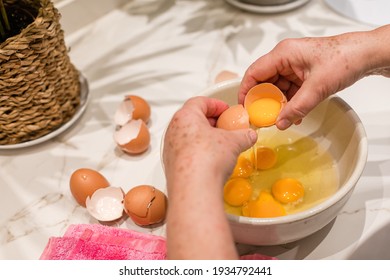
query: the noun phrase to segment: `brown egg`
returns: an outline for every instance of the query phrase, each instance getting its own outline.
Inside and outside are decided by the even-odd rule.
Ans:
[[[124,200],[124,207],[125,211],[134,222],[138,225],[143,226],[155,224],[160,222],[164,220],[165,218],[167,206],[167,198],[164,193],[150,185],[139,185],[129,190],[126,194]]]
[[[114,139],[120,148],[125,152],[131,154],[139,154],[145,152],[148,148],[150,144],[150,134],[148,128],[145,123],[141,120],[132,120],[127,123],[118,129],[114,134]]]
[[[226,70],[222,70],[224,71],[219,72],[215,78],[214,82],[216,83],[220,83],[221,82],[238,78],[240,76],[237,73]]]
[[[249,128],[250,124],[249,123],[249,116],[247,112],[241,104],[237,104],[230,107],[221,114],[218,119],[216,125],[218,128],[222,128],[228,130],[233,130],[240,129]]]
[[[265,127],[269,126],[274,125],[279,114],[284,105],[287,101],[286,97],[280,89],[271,83],[262,83],[255,86],[249,90],[245,98],[244,102],[244,106],[248,113],[250,123],[256,127]]]
[[[72,194],[75,199],[81,206],[86,207],[86,201],[87,197],[92,195],[97,189],[104,188],[108,187],[110,185],[106,178],[97,171],[90,169],[86,168],[82,168],[73,172],[70,178],[70,189]]]
[[[133,103],[134,109],[132,118],[135,119],[142,119],[147,124],[150,118],[151,112],[150,106],[146,100],[139,96],[133,95],[127,95],[124,100],[129,100]]]
[[[134,95],[127,95],[123,101],[120,104],[115,114],[114,120],[117,125],[122,126],[128,122],[132,120],[136,120],[140,119],[147,123],[148,123],[150,118],[151,112],[150,106],[146,100],[141,97]]]

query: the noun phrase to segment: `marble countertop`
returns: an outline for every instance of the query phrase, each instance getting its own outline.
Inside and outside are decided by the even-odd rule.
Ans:
[[[63,7],[63,19],[72,61],[88,80],[90,98],[85,112],[75,124],[58,136],[35,146],[11,150],[0,150],[0,259],[38,259],[51,236],[62,236],[69,225],[80,223],[99,223],[77,204],[69,191],[69,179],[74,170],[84,167],[99,170],[113,185],[122,187],[125,191],[137,185],[151,184],[165,192],[165,180],[160,161],[160,144],[163,133],[172,115],[184,101],[212,85],[217,74],[224,70],[232,71],[241,76],[249,65],[258,57],[268,51],[283,38],[292,37],[333,35],[344,32],[370,29],[374,27],[344,17],[330,9],[323,0],[313,0],[298,9],[274,14],[259,14],[242,11],[221,0],[183,0],[119,1],[122,5],[97,14],[97,6],[89,8],[92,1],[80,0],[78,4],[85,3],[83,11],[77,6],[77,13],[90,20],[81,22],[77,28],[72,27],[72,6]],[[351,198],[334,221],[320,231],[302,240],[281,246],[261,247],[238,245],[239,253],[261,253],[283,259],[390,259],[390,93],[390,80],[382,77],[368,77],[338,94],[355,109],[365,125],[369,143],[368,162]],[[126,94],[140,95],[150,102],[152,113],[150,125],[151,141],[149,150],[140,156],[130,156],[119,150],[113,140],[114,125],[113,116],[120,102]],[[112,225],[165,236],[165,226],[140,228],[129,219],[123,219]]]

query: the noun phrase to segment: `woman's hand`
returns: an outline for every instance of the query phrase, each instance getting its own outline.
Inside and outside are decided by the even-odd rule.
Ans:
[[[390,25],[372,31],[364,32],[352,32],[330,37],[287,39],[282,41],[271,51],[254,62],[247,70],[242,81],[239,93],[239,102],[242,103],[249,89],[261,82],[270,82],[279,87],[285,94],[289,101],[279,115],[276,124],[279,129],[285,129],[294,123],[298,123],[317,105],[327,97],[351,85],[360,79],[371,74],[380,74],[388,76],[390,63],[390,54],[386,49],[390,42]]]
[[[249,148],[256,142],[257,136],[256,132],[250,129],[231,131],[216,128],[215,124],[218,117],[229,106],[222,101],[205,97],[196,97],[187,101],[181,109],[175,113],[167,129],[164,141],[163,160],[167,183],[169,202],[167,221],[168,258],[177,259],[230,259],[238,257],[235,248],[223,205],[223,186],[233,169],[239,154]]]

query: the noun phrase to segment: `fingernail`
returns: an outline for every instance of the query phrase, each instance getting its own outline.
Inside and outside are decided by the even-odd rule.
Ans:
[[[277,121],[277,126],[278,128],[283,130],[286,129],[292,125],[292,123],[288,120],[286,119],[282,119]]]
[[[252,143],[256,143],[258,135],[257,135],[256,131],[255,131],[251,129],[249,132],[249,137],[252,142]]]

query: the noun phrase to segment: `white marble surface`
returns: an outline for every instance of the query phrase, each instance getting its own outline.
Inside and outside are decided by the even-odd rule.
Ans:
[[[38,259],[50,237],[62,235],[71,223],[97,223],[82,207],[78,206],[69,191],[69,179],[72,172],[82,166],[98,170],[115,186],[120,186],[125,190],[140,184],[151,184],[165,191],[165,181],[160,162],[160,143],[163,132],[172,115],[184,101],[212,84],[216,75],[223,70],[229,70],[242,75],[250,63],[269,50],[280,40],[287,37],[316,36],[331,35],[343,32],[373,28],[343,17],[332,10],[321,0],[313,0],[299,9],[279,14],[254,14],[238,10],[222,0],[164,0],[134,0],[101,15],[84,26],[72,27],[71,9],[67,7],[62,19],[67,27],[66,40],[70,48],[72,61],[88,79],[90,87],[90,100],[86,112],[76,124],[56,138],[36,146],[15,150],[0,150],[0,259]],[[369,156],[365,170],[350,200],[336,219],[322,230],[303,240],[282,246],[262,247],[238,245],[240,253],[258,252],[285,259],[389,259],[390,253],[390,80],[382,77],[371,77],[360,81],[339,94],[357,111],[366,128],[369,142]],[[139,156],[128,156],[117,149],[112,137],[114,129],[113,118],[116,109],[123,96],[130,93],[140,95],[150,102],[152,110],[150,127],[151,137],[150,150]],[[141,228],[134,225],[128,218],[112,225],[162,235],[166,234],[164,225],[152,228]],[[96,12],[84,6],[85,18]],[[87,0],[71,1],[81,3]]]

